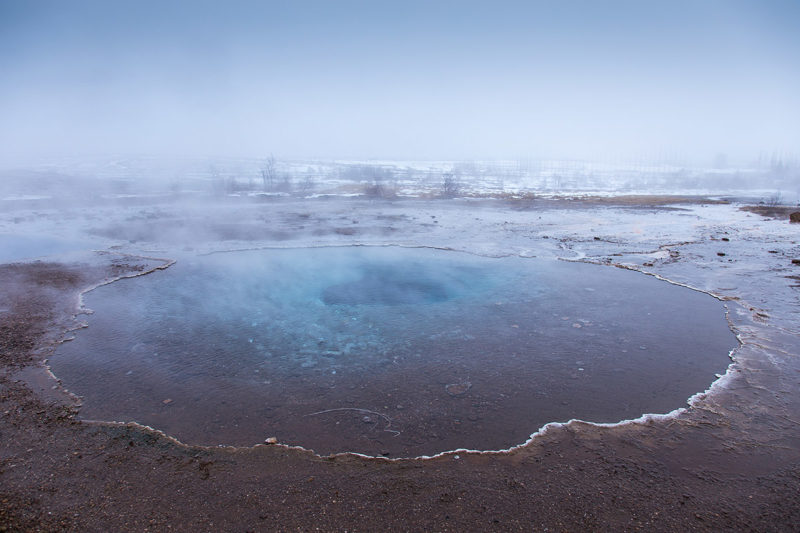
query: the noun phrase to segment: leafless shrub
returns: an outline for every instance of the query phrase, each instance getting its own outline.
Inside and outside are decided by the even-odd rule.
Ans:
[[[776,207],[782,204],[782,197],[781,192],[777,191],[771,195],[764,200],[764,204],[768,207]]]
[[[307,195],[315,189],[316,185],[316,181],[313,175],[309,174],[299,183],[299,190],[303,195]]]
[[[442,192],[442,196],[445,198],[454,198],[460,193],[462,186],[455,173],[451,172],[443,173]]]
[[[371,198],[393,198],[397,196],[394,174],[391,170],[382,167],[368,166],[361,166],[358,171],[367,174],[369,181],[364,188],[364,194]]]
[[[264,190],[274,190],[277,175],[276,164],[276,158],[271,154],[263,163],[260,169],[260,173],[263,183]]]
[[[373,180],[373,182],[369,183],[364,186],[364,195],[371,198],[380,198],[387,199],[394,198],[397,196],[395,188],[391,187],[379,180]]]

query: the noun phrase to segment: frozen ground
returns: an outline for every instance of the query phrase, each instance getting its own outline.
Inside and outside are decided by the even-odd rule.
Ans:
[[[616,428],[595,428],[576,423],[563,427],[551,427],[506,459],[490,459],[462,452],[426,462],[401,462],[408,474],[373,463],[345,463],[341,470],[351,476],[361,469],[415,486],[431,516],[417,519],[438,530],[452,517],[468,525],[473,515],[454,501],[489,501],[498,496],[479,488],[470,496],[454,488],[458,476],[502,493],[508,502],[537,500],[524,510],[511,504],[503,518],[512,521],[534,512],[552,527],[591,527],[591,520],[612,521],[622,528],[653,526],[659,518],[679,529],[724,527],[791,530],[800,458],[800,327],[800,264],[800,225],[740,211],[737,205],[689,202],[670,206],[594,204],[539,200],[529,202],[494,199],[429,200],[302,199],[282,198],[256,202],[244,197],[193,203],[165,202],[149,205],[113,205],[52,209],[40,204],[32,209],[22,201],[0,215],[0,234],[47,235],[113,252],[109,257],[81,251],[47,258],[67,265],[100,263],[123,254],[184,260],[198,254],[224,250],[354,244],[392,244],[461,250],[488,256],[532,256],[598,263],[635,270],[713,294],[728,303],[730,324],[741,341],[729,371],[707,393],[693,397],[691,408],[665,419],[648,419]],[[27,495],[37,493],[24,479],[39,479],[45,449],[32,458],[16,446],[3,446],[3,484]],[[260,461],[264,451],[247,452],[203,452],[206,462],[231,461],[219,485],[235,492],[235,481]],[[355,503],[374,500],[360,481],[345,490],[335,482],[335,472],[316,472]],[[330,510],[333,522],[325,522],[316,508],[305,515],[306,524],[347,525],[346,515]],[[70,512],[70,502],[38,494],[60,517]],[[583,499],[571,505],[585,514],[549,506],[568,499],[569,489],[583,494]],[[509,472],[502,460],[518,469],[502,491],[490,472]],[[385,522],[414,507],[414,498],[397,500]],[[297,490],[291,501],[311,493],[330,503],[334,492]],[[574,488],[587,485],[575,465],[594,473],[589,482],[600,494]],[[260,505],[291,521],[292,511],[262,500]],[[552,484],[553,500],[539,488],[534,496],[527,490],[545,479]],[[255,516],[244,498],[237,504],[242,522]],[[431,487],[447,487],[445,499],[436,504]],[[469,463],[470,473],[458,466],[451,468],[441,461]],[[164,509],[161,525],[181,511]],[[617,508],[616,502],[625,502],[614,517],[599,508]],[[303,461],[284,450],[286,465]],[[121,496],[114,500],[132,510],[137,507]],[[378,523],[378,516],[364,509],[361,514]],[[613,481],[621,476],[634,493]],[[13,375],[4,369],[5,388]],[[614,475],[604,468],[614,460]],[[25,386],[36,387],[29,375]],[[440,509],[452,509],[446,519]]]
[[[536,195],[541,197],[633,194],[718,195],[753,198],[756,202],[778,200],[794,205],[800,202],[798,161],[774,158],[733,165],[711,165],[679,160],[624,159],[603,161],[538,159],[500,160],[377,160],[234,158],[103,157],[57,158],[13,165],[0,163],[0,206],[7,206],[9,202],[52,200],[66,201],[78,205],[90,205],[99,200],[113,199],[144,202],[173,197],[195,198],[210,194],[218,196],[286,196],[307,197],[324,196],[345,197],[365,194],[406,197],[431,197],[441,194],[444,178],[450,179],[457,189],[456,195],[470,197]]]

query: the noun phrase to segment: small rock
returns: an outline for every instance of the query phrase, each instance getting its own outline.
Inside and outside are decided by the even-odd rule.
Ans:
[[[452,396],[456,396],[461,395],[467,392],[471,388],[472,384],[466,380],[465,382],[449,384],[445,387],[447,393]]]
[[[800,259],[792,259],[792,264],[799,265],[800,265]]]
[[[275,437],[270,437],[266,439],[265,438],[265,443],[268,444],[276,444],[278,443],[278,439]]]
[[[721,257],[725,256],[726,254],[723,252],[717,252],[717,255]]]

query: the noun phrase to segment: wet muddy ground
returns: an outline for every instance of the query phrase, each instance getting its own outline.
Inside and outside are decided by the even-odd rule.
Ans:
[[[143,240],[140,228],[149,228],[154,219],[224,220],[232,206],[175,211],[174,206],[138,207],[125,211],[14,213],[17,223],[3,218],[0,230],[19,228],[56,233],[66,220],[83,235],[95,235],[125,220],[137,238],[111,233],[102,244],[113,253],[84,252],[23,264],[0,266],[0,354],[0,526],[11,531],[181,530],[186,531],[349,530],[397,529],[427,531],[502,530],[729,530],[794,531],[800,520],[800,396],[798,268],[791,260],[800,258],[800,225],[740,211],[733,205],[679,204],[666,209],[594,206],[511,208],[489,200],[468,202],[355,202],[344,206],[323,201],[237,207],[236,214],[248,225],[263,223],[296,245],[394,243],[467,249],[482,254],[558,257],[638,270],[719,295],[729,304],[731,325],[742,342],[729,373],[684,412],[623,425],[600,427],[578,422],[549,427],[525,446],[500,454],[454,452],[431,459],[390,461],[346,455],[323,457],[275,444],[242,449],[189,447],[139,426],[80,422],[76,416],[79,406],[45,376],[41,366],[65,331],[75,327],[79,292],[122,275],[139,275],[164,263],[121,254],[169,257],[176,233],[162,240],[155,229]],[[254,241],[245,234],[229,240],[199,239],[185,247],[197,252],[275,244],[270,235]],[[357,228],[349,232],[327,230],[332,227]]]

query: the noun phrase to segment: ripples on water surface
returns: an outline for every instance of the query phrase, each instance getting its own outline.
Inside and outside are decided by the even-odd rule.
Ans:
[[[86,305],[96,312],[88,318],[90,327],[60,347],[50,363],[67,388],[84,397],[83,418],[137,422],[153,426],[189,443],[252,445],[270,437],[325,453],[348,451],[395,456],[430,454],[454,448],[501,449],[523,442],[544,423],[578,418],[598,422],[613,422],[650,412],[665,413],[684,405],[689,396],[708,387],[729,362],[728,352],[737,342],[727,326],[722,305],[709,296],[620,269],[536,259],[510,258],[497,259],[426,249],[347,247],[226,253],[182,260],[167,270],[106,285],[86,295]]]

